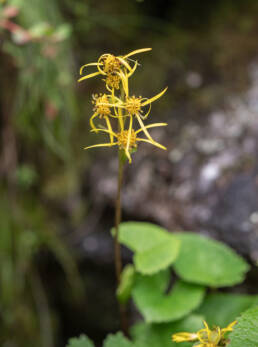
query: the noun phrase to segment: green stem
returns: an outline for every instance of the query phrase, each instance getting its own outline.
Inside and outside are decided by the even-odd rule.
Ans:
[[[116,272],[117,284],[118,286],[120,284],[122,269],[121,247],[119,241],[119,226],[121,222],[121,194],[123,179],[124,163],[122,155],[122,151],[119,150],[118,155],[119,161],[118,178],[117,195],[116,199],[115,218],[115,234],[114,238],[115,258],[115,268]],[[121,329],[126,336],[128,336],[128,325],[126,308],[123,304],[119,303],[120,319]]]
[[[121,222],[121,194],[123,179],[123,171],[124,165],[123,160],[121,157],[120,149],[118,154],[119,158],[119,162],[118,177],[117,196],[116,198],[115,219],[115,239],[114,237],[115,243],[115,262],[116,274],[117,282],[119,285],[120,281],[122,269],[121,250],[121,249],[119,241],[119,225]]]

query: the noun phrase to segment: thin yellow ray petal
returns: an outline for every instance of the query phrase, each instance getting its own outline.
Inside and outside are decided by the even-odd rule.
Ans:
[[[120,77],[122,81],[124,91],[126,96],[130,95],[129,94],[128,82],[128,78],[127,77],[121,70],[118,74]]]
[[[193,341],[197,339],[197,335],[194,333],[185,332],[182,332],[174,334],[172,336],[172,341],[177,342]]]
[[[93,131],[97,132],[99,131],[107,133],[113,135],[115,137],[117,137],[117,134],[111,130],[107,129],[99,128],[94,128],[96,129],[92,129],[91,132],[95,132]]]
[[[208,331],[209,331],[209,327],[206,321],[204,319],[203,322],[204,325],[207,330]]]
[[[102,63],[98,63],[94,62],[96,63],[92,63],[84,64],[85,65],[81,66],[80,71],[80,75],[81,75],[85,67],[89,66],[93,66],[102,65]]]
[[[118,56],[117,58],[130,72],[132,69],[128,63],[127,64],[126,60],[121,57]]]
[[[93,119],[97,117],[98,115],[98,113],[94,113],[92,117],[90,119],[90,125],[93,130],[97,132],[97,129],[94,124]]]
[[[101,63],[100,62],[101,58],[102,60],[104,55],[101,55],[98,60],[98,64],[99,63],[97,66],[99,73],[103,75],[105,75],[107,74],[103,71],[105,70],[103,70],[99,67],[104,65]]]
[[[114,107],[113,106],[114,110],[116,117],[119,117],[119,115],[116,107]]]
[[[151,128],[165,126],[169,125],[166,123],[154,123],[146,126],[145,127],[146,129]],[[141,129],[138,130],[134,133],[137,134],[143,131],[142,127]]]
[[[119,115],[118,120],[119,118],[119,123],[120,131],[124,131],[124,122],[125,116],[124,116],[121,108],[119,108],[118,111]]]
[[[151,141],[147,139],[140,138],[136,138],[137,141],[149,143],[155,146],[164,150],[166,150],[168,149],[164,146],[155,141]]]
[[[118,144],[119,143],[115,142],[113,143],[99,144],[94,145],[85,147],[84,149],[86,150],[87,149],[98,147],[109,147],[114,146]]]
[[[209,327],[202,329],[197,332],[197,335],[200,342],[205,343],[206,341],[206,334],[208,337],[209,331]],[[205,323],[204,322],[203,320],[204,326],[205,324],[206,323],[207,325],[206,321]],[[204,338],[202,337],[205,336]]]
[[[129,163],[131,163],[131,157],[129,151],[130,142],[132,130],[133,121],[133,117],[131,115],[130,119],[128,132],[127,141],[126,148],[125,152],[127,156],[129,159]]]
[[[118,103],[123,103],[123,102],[119,97],[115,96],[115,93],[114,95],[114,99],[118,101]]]
[[[121,100],[115,96],[115,92],[114,87],[111,92],[111,97],[112,103],[113,105],[115,104],[115,100],[119,100],[117,101],[121,102]],[[117,111],[116,106],[113,106],[113,109],[114,107],[115,116],[111,115],[110,116],[115,118],[119,118],[119,115]]]
[[[129,152],[127,153],[125,152],[126,155],[128,159],[129,164],[131,164],[132,161],[131,156]]]
[[[88,75],[82,77],[77,81],[80,82],[86,79],[96,76],[100,74],[100,72],[94,72],[96,73],[92,73]]]
[[[113,88],[111,89],[106,83],[106,87],[109,92],[112,93],[112,91],[115,89]],[[103,79],[102,81],[105,82],[107,81]]]
[[[212,341],[213,341],[213,342],[217,347],[217,345],[220,341],[223,336],[222,334],[221,336],[221,331],[220,327],[217,327],[215,331],[217,332],[215,333],[217,336],[216,335],[216,339],[214,339],[214,330],[209,330],[208,335],[208,339]]]
[[[114,137],[110,121],[108,117],[108,116],[103,117],[105,118],[108,129],[109,130],[110,142],[113,143]]]
[[[141,104],[143,106],[147,105],[153,102],[159,98],[165,93],[168,88],[167,86],[163,91],[151,98]]]
[[[98,105],[110,107],[118,107],[125,108],[125,106],[121,104],[116,103],[112,104],[111,103],[99,102]]]
[[[141,116],[141,118],[145,120],[148,116],[150,114],[151,108],[151,104],[149,104],[149,108],[147,112],[144,116]]]
[[[227,327],[222,329],[222,333],[224,333],[228,331],[232,331],[234,326],[237,322],[238,321],[234,321],[230,323]]]
[[[152,48],[141,48],[143,49],[138,49],[131,52],[124,56],[122,57],[125,59],[133,55],[145,52],[152,50]]]
[[[154,144],[155,142],[151,136],[150,135],[146,128],[146,127],[141,119],[139,115],[136,115],[138,121],[140,125],[142,130],[148,139]]]
[[[132,76],[136,69],[138,65],[138,63],[136,60],[135,63],[133,67],[130,72],[130,73],[127,74],[128,78]]]

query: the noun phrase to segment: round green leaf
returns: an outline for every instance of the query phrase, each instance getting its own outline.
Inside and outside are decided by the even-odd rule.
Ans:
[[[183,317],[199,306],[203,298],[205,290],[202,286],[195,285],[186,283],[181,281],[177,281],[170,292],[168,294],[164,293],[168,286],[170,277],[169,271],[162,271],[152,276],[148,276],[138,275],[135,286],[132,293],[135,304],[147,322],[167,322],[176,320]]]
[[[158,226],[149,223],[137,222],[127,222],[120,225],[119,238],[121,242],[135,252],[134,259],[135,266],[137,271],[143,274],[153,274],[170,266],[175,260],[179,251],[180,242],[177,237]]]
[[[68,342],[68,343],[67,347],[94,347],[94,345],[92,341],[86,336],[84,335],[79,336],[81,337],[75,338],[71,338]]]
[[[207,295],[207,296],[200,307],[198,308],[197,313],[203,315],[205,319],[210,326],[219,326],[223,328],[233,321],[243,312],[252,306],[258,303],[258,295],[248,295],[225,293],[215,293]]]
[[[194,233],[186,233],[182,232],[177,234],[178,238],[182,241],[179,254],[174,264],[174,268],[177,274],[185,281],[216,287],[230,286],[242,282],[245,274],[249,268],[246,262],[229,247],[219,242]]]
[[[133,251],[137,252],[141,252],[149,249],[154,247],[158,244],[165,242],[171,234],[165,229],[157,225],[149,223],[141,222],[125,222],[120,224],[119,229],[119,241],[129,248]]]
[[[143,274],[154,274],[154,273],[167,268],[169,266],[174,262],[178,254],[179,248],[179,244],[178,240],[173,237],[169,235],[167,240],[157,245],[152,248],[145,250],[146,251],[136,253],[134,257],[134,262],[137,270]]]
[[[104,342],[103,347],[133,347],[133,344],[126,338],[124,336],[121,332],[116,333],[118,334],[112,335],[108,335],[108,336]]]
[[[228,347],[258,347],[258,306],[254,306],[256,307],[251,308],[243,313],[242,317],[237,318],[237,324],[234,328],[232,334],[231,332],[229,336],[230,342]]]

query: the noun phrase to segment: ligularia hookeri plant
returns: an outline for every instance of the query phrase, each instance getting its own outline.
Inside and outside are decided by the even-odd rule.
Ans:
[[[90,149],[100,147],[118,147],[118,153],[119,166],[118,175],[118,183],[116,204],[114,241],[115,245],[115,261],[117,282],[119,286],[122,270],[122,266],[120,246],[118,239],[119,231],[119,225],[121,221],[121,206],[120,199],[123,176],[123,170],[126,160],[130,163],[132,162],[132,153],[136,151],[139,143],[144,142],[155,146],[166,151],[166,147],[154,140],[149,131],[151,128],[167,126],[167,123],[149,123],[151,104],[162,96],[166,92],[167,88],[164,89],[156,95],[150,98],[133,95],[130,90],[129,81],[136,71],[139,64],[137,60],[132,59],[135,55],[150,51],[152,48],[143,48],[131,52],[125,55],[118,56],[108,53],[101,55],[97,61],[92,63],[87,63],[80,68],[80,77],[78,81],[82,82],[96,76],[100,77],[105,84],[106,92],[102,94],[93,94],[92,99],[93,109],[93,113],[90,119],[91,132],[107,136],[108,141],[85,147],[85,149]],[[127,334],[125,308],[120,302],[121,323],[123,331]],[[87,70],[94,68],[97,70],[88,74],[84,74]]]

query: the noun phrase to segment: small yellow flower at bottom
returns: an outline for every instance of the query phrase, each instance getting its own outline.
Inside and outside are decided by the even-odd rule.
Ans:
[[[214,347],[225,346],[227,341],[224,336],[226,333],[232,331],[234,326],[237,322],[235,321],[229,324],[226,328],[220,329],[220,327],[215,327],[215,328],[211,330],[206,322],[204,320],[203,324],[204,323],[205,328],[198,331],[199,332],[193,333],[183,332],[177,333],[172,335],[172,341],[177,342],[198,341],[202,343],[194,346],[197,347]]]
[[[183,333],[179,333],[172,335],[172,341],[177,342],[178,342],[195,341],[198,337],[196,333],[195,333],[181,332]]]

